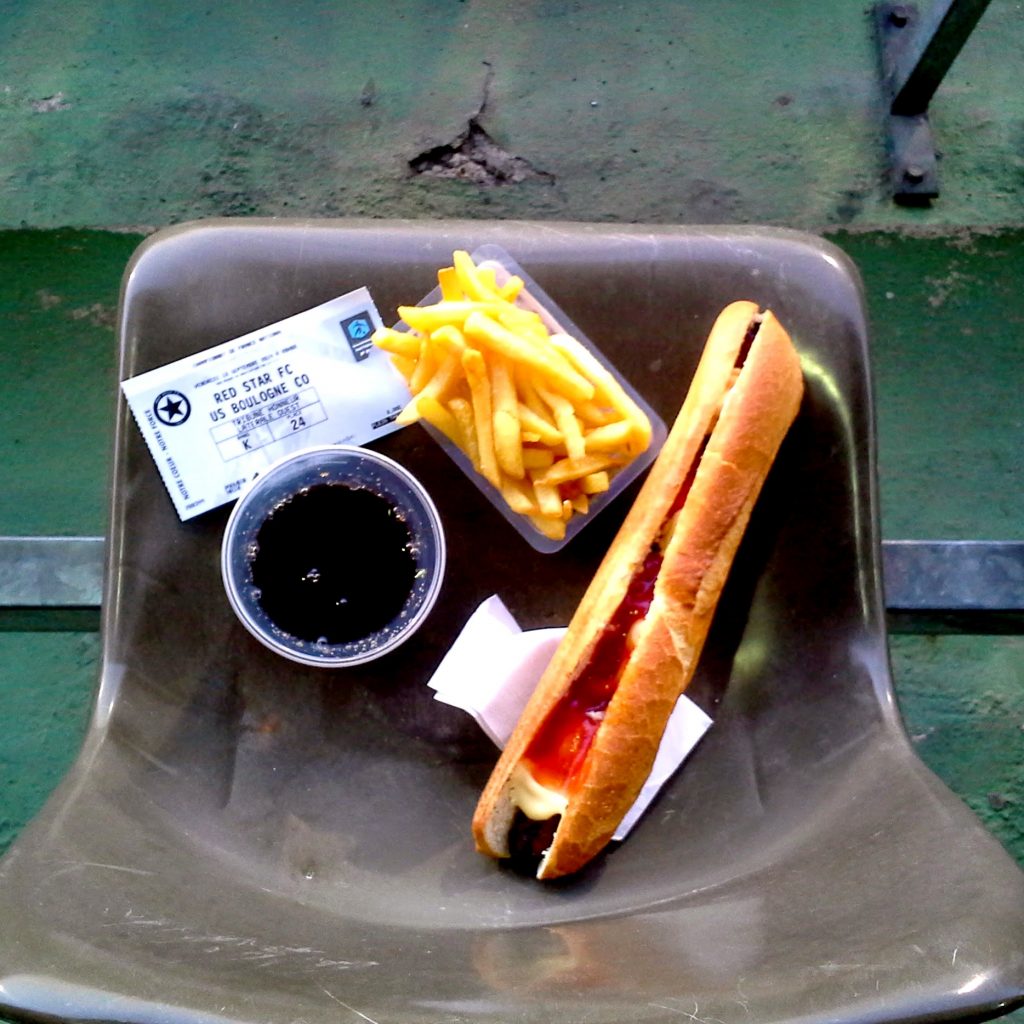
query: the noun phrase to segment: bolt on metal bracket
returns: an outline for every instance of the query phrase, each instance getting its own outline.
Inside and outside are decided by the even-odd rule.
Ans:
[[[888,109],[888,140],[891,182],[894,201],[908,205],[925,205],[939,195],[937,155],[928,115],[928,106],[936,90],[988,5],[989,0],[937,0],[927,13],[922,14],[915,4],[885,1],[874,5],[873,12],[881,63],[882,86]]]

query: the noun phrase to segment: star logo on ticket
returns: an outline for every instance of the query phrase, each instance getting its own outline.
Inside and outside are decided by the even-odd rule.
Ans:
[[[159,421],[166,426],[177,426],[187,421],[191,412],[191,404],[185,395],[175,390],[167,390],[157,396],[153,406],[153,413]]]

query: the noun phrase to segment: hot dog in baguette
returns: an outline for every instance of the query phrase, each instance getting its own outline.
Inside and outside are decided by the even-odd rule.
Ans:
[[[798,356],[788,335],[773,314],[749,301],[728,305],[715,322],[682,409],[642,489],[580,603],[563,640],[528,703],[481,796],[472,823],[477,848],[489,857],[527,859],[540,879],[551,879],[577,871],[605,846],[647,779],[671,710],[693,676],[724,583],[759,492],[799,406],[804,386]]]

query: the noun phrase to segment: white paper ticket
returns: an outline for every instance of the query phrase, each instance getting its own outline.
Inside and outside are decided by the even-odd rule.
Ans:
[[[122,382],[121,387],[181,520],[186,520],[235,499],[267,466],[288,453],[318,444],[362,444],[398,429],[393,419],[410,398],[406,385],[390,365],[387,355],[372,344],[371,335],[382,323],[367,288],[361,288],[302,313]]]

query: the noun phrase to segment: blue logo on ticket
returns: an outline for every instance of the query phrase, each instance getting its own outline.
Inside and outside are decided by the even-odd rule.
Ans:
[[[382,324],[368,289],[361,288],[309,310],[127,380],[120,385],[181,520],[186,520],[235,499],[247,484],[278,458],[305,447],[329,443],[363,444],[398,429],[393,419],[411,397],[403,380],[393,369],[386,354],[373,346],[369,336]]]

